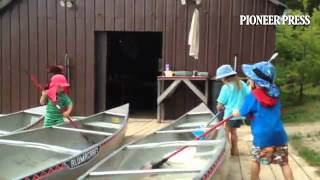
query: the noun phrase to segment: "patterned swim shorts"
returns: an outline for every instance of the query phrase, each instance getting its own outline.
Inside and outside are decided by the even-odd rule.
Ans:
[[[275,146],[262,148],[253,146],[252,149],[252,160],[256,161],[264,165],[275,164],[284,165],[288,164],[288,145],[283,145],[279,146]]]

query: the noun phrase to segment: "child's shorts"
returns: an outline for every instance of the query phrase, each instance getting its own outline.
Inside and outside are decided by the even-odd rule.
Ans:
[[[243,123],[242,120],[232,120],[227,122],[227,126],[231,128],[240,128]]]
[[[284,165],[288,164],[288,145],[283,145],[279,146],[276,146],[261,148],[253,146],[252,149],[252,160],[256,161],[264,165],[275,164]]]

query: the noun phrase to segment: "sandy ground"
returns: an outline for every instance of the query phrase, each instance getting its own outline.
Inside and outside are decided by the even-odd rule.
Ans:
[[[292,135],[300,132],[303,137],[304,141],[303,145],[304,145],[318,152],[320,152],[320,122],[312,122],[314,123],[295,124],[290,125],[290,124],[286,126],[286,129],[289,135]]]
[[[320,128],[317,133],[310,133],[306,135],[303,135],[303,145],[309,148],[314,150],[315,151],[320,153]]]
[[[315,122],[309,123],[311,122],[305,122],[307,123],[291,124],[286,124],[285,128],[286,128],[287,133],[291,135],[299,132],[303,134],[310,133],[314,133],[320,131],[320,122]]]

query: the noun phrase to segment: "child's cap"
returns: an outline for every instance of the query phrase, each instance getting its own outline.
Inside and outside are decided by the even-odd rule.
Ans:
[[[51,79],[50,83],[49,88],[53,86],[57,86],[66,87],[70,86],[65,76],[61,74],[57,74],[55,75],[51,78]]]
[[[236,75],[237,74],[230,65],[226,64],[227,65],[223,65],[218,68],[216,72],[216,76],[215,78],[216,80],[224,78],[232,75]]]
[[[276,75],[276,71],[274,66],[269,62],[265,61],[262,61],[255,64],[249,65],[251,64],[243,64],[242,66],[242,70],[246,76],[253,80],[256,84],[268,90],[268,94],[273,97],[278,97],[280,93],[274,82]]]
[[[56,99],[57,87],[59,86],[64,88],[64,90],[65,94],[68,90],[69,85],[70,86],[65,76],[60,74],[56,74],[58,75],[54,75],[51,79],[49,86],[48,92],[48,96],[51,101],[56,102],[57,98]]]

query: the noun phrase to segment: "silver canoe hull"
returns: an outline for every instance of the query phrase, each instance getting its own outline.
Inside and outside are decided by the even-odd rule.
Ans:
[[[192,133],[200,128],[207,130],[206,125],[216,116],[203,104],[201,104],[168,126],[146,137],[124,146],[107,157],[93,167],[78,179],[102,179],[107,180],[128,179],[132,180],[137,179],[161,179],[165,180],[186,179],[221,179],[225,178],[228,171],[228,144],[223,126],[211,133],[204,139],[199,141],[195,141],[195,135]],[[191,146],[170,159],[161,169],[142,169],[152,161],[157,162],[167,155],[173,152],[178,148],[186,145]],[[216,124],[219,120],[214,120],[211,124]]]
[[[77,121],[81,128],[80,130],[68,124],[50,128],[41,128],[37,129],[0,137],[0,153],[4,158],[0,158],[0,179],[74,179],[82,174],[100,160],[112,152],[120,146],[124,138],[127,126],[127,122],[129,109],[129,104],[106,111]]]
[[[38,128],[43,126],[43,116],[45,115],[46,111],[45,106],[40,106],[42,107],[38,107],[25,110],[1,116],[0,119],[0,136],[5,135],[29,129]]]

